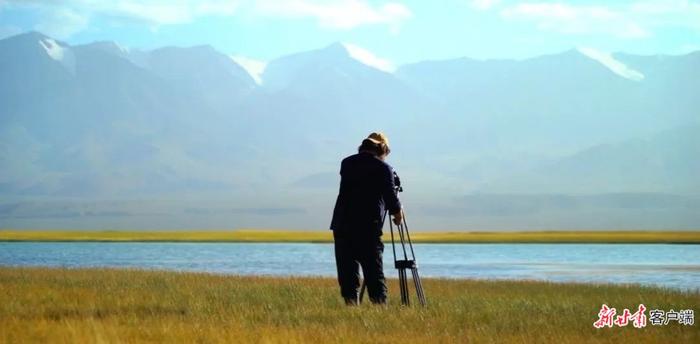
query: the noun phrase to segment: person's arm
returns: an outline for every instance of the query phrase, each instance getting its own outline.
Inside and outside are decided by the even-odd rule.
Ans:
[[[347,190],[347,183],[343,176],[345,162],[344,159],[341,163],[340,176],[341,177],[339,190],[334,209],[331,223],[330,228],[332,230],[337,229],[342,221],[344,221],[344,205],[345,201],[344,198],[346,194]]]
[[[395,189],[393,169],[389,165],[385,165],[385,166],[382,170],[382,196],[384,200],[386,206],[390,214],[395,216],[394,221],[397,225],[401,222],[402,218],[402,211],[401,213],[402,206]]]

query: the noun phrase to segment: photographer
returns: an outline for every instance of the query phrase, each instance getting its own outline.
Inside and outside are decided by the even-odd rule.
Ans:
[[[370,301],[376,304],[386,304],[387,290],[383,269],[382,257],[384,246],[381,240],[385,209],[394,216],[394,222],[398,225],[402,220],[401,204],[395,190],[394,172],[391,166],[384,161],[390,151],[387,137],[381,133],[371,133],[359,146],[358,153],[347,157],[342,161],[340,171],[341,179],[339,193],[336,202],[330,227],[334,235],[336,263],[341,294],[348,306],[358,304],[359,276],[359,269],[361,265],[368,290]]]

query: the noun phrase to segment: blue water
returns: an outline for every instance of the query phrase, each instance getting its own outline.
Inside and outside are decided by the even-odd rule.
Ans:
[[[556,281],[631,283],[663,286],[686,290],[700,290],[700,245],[634,244],[416,244],[415,249],[420,274],[425,277],[499,279],[534,279]],[[333,248],[333,244],[233,243],[68,243],[4,242],[0,245],[0,266],[121,267],[196,271],[248,275],[275,275],[336,276]],[[388,277],[396,277],[390,244],[385,247],[385,272]]]

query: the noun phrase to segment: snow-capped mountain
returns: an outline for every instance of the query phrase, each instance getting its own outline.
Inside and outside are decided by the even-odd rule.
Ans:
[[[201,226],[254,226],[325,228],[337,189],[339,160],[355,151],[364,135],[379,129],[389,134],[393,150],[390,161],[405,180],[407,201],[420,215],[416,224],[433,228],[463,228],[470,223],[485,227],[513,228],[529,218],[516,214],[498,215],[497,206],[488,202],[491,192],[500,194],[499,202],[520,202],[534,195],[622,194],[645,198],[668,193],[691,199],[663,207],[663,214],[682,228],[700,225],[695,198],[700,195],[692,161],[696,158],[700,100],[700,52],[679,56],[638,56],[584,48],[522,60],[474,60],[466,58],[410,64],[396,69],[388,62],[359,47],[341,43],[264,62],[220,53],[210,46],[166,47],[150,51],[133,50],[108,41],[73,46],[34,31],[0,40],[0,188],[0,226],[89,226],[127,223],[136,227]],[[602,206],[598,213],[615,215],[621,227],[644,227],[638,213],[647,211]],[[571,224],[576,207],[556,214],[560,224]],[[462,206],[466,202],[485,200],[488,209]],[[79,217],[85,208],[103,217]]]

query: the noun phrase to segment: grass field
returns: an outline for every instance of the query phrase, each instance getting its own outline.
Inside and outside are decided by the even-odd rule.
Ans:
[[[641,302],[649,309],[677,310],[697,307],[700,303],[700,293],[627,285],[564,284],[528,281],[450,280],[426,279],[424,284],[429,304],[427,308],[399,306],[397,281],[389,280],[390,301],[387,307],[367,305],[347,307],[341,303],[335,280],[326,278],[294,278],[248,277],[157,271],[104,269],[18,268],[2,267],[0,271],[0,343],[48,342],[69,343],[161,342],[176,343],[323,343],[346,342],[381,343],[454,343],[700,343],[700,326],[675,324],[637,328],[631,326],[596,329],[592,326],[603,303],[618,309],[629,308],[633,313]]]
[[[48,230],[41,231],[31,230],[9,230],[0,230],[0,241],[88,241],[133,242],[151,241],[156,242],[332,242],[332,235],[330,231],[238,230],[198,231],[124,231],[112,230],[108,231]],[[411,236],[414,242],[433,243],[677,243],[696,244],[700,243],[700,231],[539,231],[517,232],[412,232]],[[384,240],[389,240],[389,233],[385,230]]]

